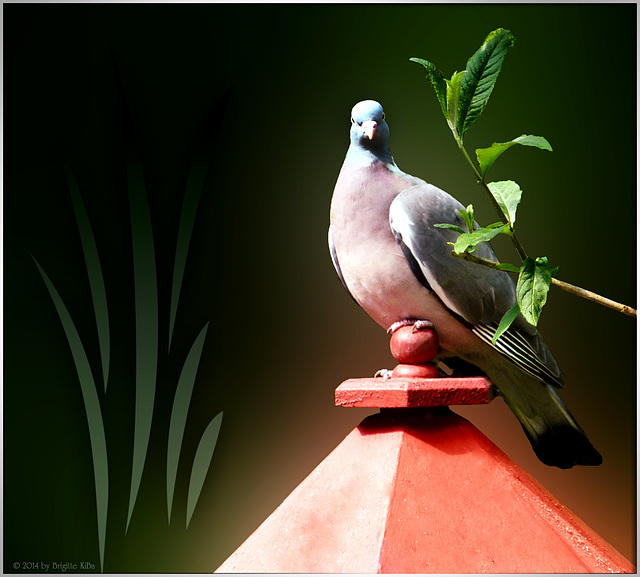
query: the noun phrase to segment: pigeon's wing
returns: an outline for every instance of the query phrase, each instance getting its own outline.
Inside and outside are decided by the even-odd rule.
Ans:
[[[525,371],[542,381],[559,386],[564,386],[564,377],[549,350],[535,328],[519,315],[509,329],[493,345],[491,341],[502,317],[516,302],[515,284],[507,273],[453,257],[449,243],[456,241],[457,235],[454,231],[434,227],[440,223],[454,224],[464,229],[465,225],[458,210],[465,208],[450,195],[434,186],[425,183],[408,188],[398,195],[391,205],[389,217],[391,228],[417,278],[430,287],[450,310],[469,324],[472,331],[482,340]],[[483,258],[498,262],[495,254],[489,243],[481,243],[474,254]]]

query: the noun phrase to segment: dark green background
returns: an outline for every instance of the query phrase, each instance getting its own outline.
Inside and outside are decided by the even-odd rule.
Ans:
[[[68,164],[76,176],[94,228],[105,274],[114,339],[112,376],[103,406],[111,470],[111,495],[105,565],[106,572],[213,572],[369,411],[333,407],[333,390],[347,377],[367,376],[392,363],[386,335],[347,296],[333,271],[326,244],[330,196],[347,147],[350,109],[360,99],[375,98],[385,105],[394,157],[401,168],[449,191],[465,204],[473,202],[480,223],[497,220],[455,145],[421,68],[407,60],[415,55],[434,61],[447,76],[462,68],[490,30],[509,27],[516,38],[486,112],[466,137],[468,150],[528,133],[546,136],[554,153],[522,148],[509,151],[492,170],[492,180],[514,178],[525,191],[517,223],[524,247],[560,266],[560,278],[631,305],[636,305],[636,5],[4,5],[4,570],[11,573],[14,562],[98,562],[93,476],[86,420],[74,365],[55,309],[30,255],[35,256],[59,289],[95,361],[97,347],[83,257],[63,167]],[[605,459],[601,468],[549,469],[536,460],[520,428],[502,402],[459,410],[612,544],[635,563],[636,483],[636,320],[553,289],[540,328],[568,379],[563,397]],[[195,225],[173,355],[161,365],[150,452],[129,534],[124,536],[130,475],[134,388],[131,258],[121,105],[124,98],[132,119],[135,145],[148,185],[156,243],[162,310],[166,312],[175,234],[190,161],[203,151],[213,160]],[[189,464],[204,426],[222,409],[225,415],[213,463],[191,525],[185,531],[185,498],[179,499],[170,529],[166,522],[165,475],[166,432],[175,379],[187,349],[206,320],[211,323],[189,418],[186,457],[177,484],[184,498]],[[496,244],[504,260],[517,260],[508,242]],[[163,320],[161,346],[166,346],[166,324]],[[125,97],[118,98],[117,74]]]

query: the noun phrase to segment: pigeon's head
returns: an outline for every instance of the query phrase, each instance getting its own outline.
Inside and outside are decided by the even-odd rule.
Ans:
[[[375,153],[386,155],[388,151],[389,132],[389,128],[385,120],[385,115],[382,106],[377,102],[373,100],[366,100],[358,103],[353,107],[351,117],[351,141],[352,145],[362,147]]]

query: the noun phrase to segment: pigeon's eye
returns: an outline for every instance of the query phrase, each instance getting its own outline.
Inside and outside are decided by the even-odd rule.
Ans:
[[[385,120],[385,113],[383,113],[382,118],[382,120]]]
[[[350,118],[352,124],[355,124],[355,121],[353,117],[351,117],[351,120]]]

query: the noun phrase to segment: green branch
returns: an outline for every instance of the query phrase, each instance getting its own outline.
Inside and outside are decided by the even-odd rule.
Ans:
[[[489,198],[502,222],[505,224],[511,225],[509,218],[502,209],[493,194],[485,180],[483,175],[479,172],[469,155],[460,138],[458,136],[457,141],[459,149],[473,170],[478,183],[485,189]],[[528,257],[515,231],[511,226],[511,233],[510,235],[513,243],[520,256],[523,261]]]
[[[552,284],[568,292],[636,318],[637,314],[635,309],[576,286],[556,279],[557,267],[551,267],[546,257],[529,258],[515,231],[516,212],[523,192],[517,183],[510,181],[493,182],[487,183],[486,174],[498,157],[516,144],[551,151],[551,145],[544,137],[524,134],[507,142],[493,143],[490,147],[476,150],[477,164],[472,160],[464,145],[465,134],[482,113],[494,88],[508,49],[514,45],[515,39],[509,30],[497,29],[489,34],[481,46],[469,60],[464,71],[453,73],[451,79],[446,79],[442,73],[432,62],[419,58],[409,59],[423,67],[437,97],[446,120],[460,151],[471,167],[477,181],[485,190],[501,221],[480,229],[474,222],[472,205],[459,210],[462,220],[467,224],[467,233],[454,223],[437,223],[436,227],[452,230],[460,234],[453,244],[453,256],[492,268],[517,274],[518,278],[516,289],[517,303],[502,319],[499,332],[504,332],[520,312],[530,324],[536,326],[547,297],[547,292]],[[522,261],[521,267],[489,261],[471,254],[479,244],[488,241],[499,234],[507,234],[511,239]]]
[[[565,291],[578,296],[607,307],[637,319],[637,311],[631,307],[617,302],[597,294],[593,292],[560,280],[556,278],[552,278],[550,283]],[[503,264],[480,257],[468,252],[464,252],[459,254],[453,251],[451,256],[497,270],[505,271],[517,276],[519,271],[518,267],[509,268]]]

